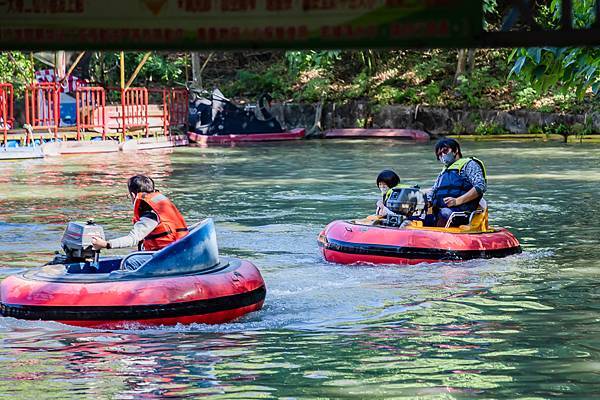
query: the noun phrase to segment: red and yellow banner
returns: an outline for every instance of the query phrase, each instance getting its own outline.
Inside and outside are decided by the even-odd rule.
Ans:
[[[481,2],[471,0],[195,0],[0,0],[0,49],[42,49],[50,48],[73,49],[131,49],[154,48],[182,49],[235,48],[330,48],[353,47],[465,47],[482,32],[482,17]]]

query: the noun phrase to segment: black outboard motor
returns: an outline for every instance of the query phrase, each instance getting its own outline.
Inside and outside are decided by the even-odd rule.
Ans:
[[[271,96],[263,95],[259,100],[259,108],[263,115],[265,114],[270,118],[263,120],[257,118],[256,113],[257,107],[249,107],[243,108],[236,105],[228,99],[222,98],[218,100],[224,103],[223,108],[218,111],[208,129],[208,135],[214,135],[264,133],[279,133],[283,132],[281,125],[267,110],[263,101]],[[217,100],[213,97],[213,101]]]
[[[83,263],[95,268],[98,268],[99,251],[93,250],[91,241],[93,237],[105,238],[103,227],[95,224],[93,220],[89,220],[87,223],[75,222],[69,222],[61,241],[61,245],[65,254],[57,254],[54,259],[48,265],[59,264]]]
[[[269,111],[271,105],[272,97],[266,93],[260,96],[256,105],[247,105],[243,107],[237,105],[223,95],[221,91],[215,88],[210,96],[202,89],[192,89],[190,98],[189,111],[189,122],[195,133],[214,135],[237,134],[282,133],[284,131],[280,123]]]
[[[387,215],[383,225],[390,226],[400,226],[406,219],[419,219],[424,217],[426,210],[426,202],[424,194],[416,187],[414,188],[393,188],[392,192],[387,201],[385,206],[394,214]]]
[[[213,118],[212,113],[212,103],[210,99],[210,93],[202,89],[190,88],[189,91],[189,105],[188,109],[189,113],[188,118],[190,127],[195,133],[206,134],[208,127],[212,121]]]

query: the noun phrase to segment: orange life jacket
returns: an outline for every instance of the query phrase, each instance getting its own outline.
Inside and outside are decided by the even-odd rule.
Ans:
[[[183,217],[174,204],[164,195],[158,192],[152,193],[138,193],[134,202],[134,213],[133,222],[134,224],[140,220],[141,216],[141,209],[142,201],[149,205],[153,211],[157,214],[159,223],[155,229],[147,236],[143,239],[143,246],[146,251],[154,251],[159,250],[187,235],[188,228]]]

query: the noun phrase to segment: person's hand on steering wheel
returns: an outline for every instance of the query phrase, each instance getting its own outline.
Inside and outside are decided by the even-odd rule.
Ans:
[[[108,242],[105,240],[99,237],[94,236],[93,238],[92,236],[92,246],[95,251],[108,248]]]

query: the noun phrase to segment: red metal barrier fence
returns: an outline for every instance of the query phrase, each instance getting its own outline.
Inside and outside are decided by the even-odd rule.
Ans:
[[[121,132],[121,140],[125,140],[126,135],[133,130],[142,130],[144,136],[148,136],[150,127],[161,128],[165,135],[170,135],[174,128],[186,129],[188,122],[188,94],[187,89],[160,88],[156,89],[139,88],[130,88],[126,90],[118,88],[105,89],[97,84],[84,83],[78,85],[75,91],[77,140],[83,140],[85,131],[99,132],[104,140],[110,132]],[[58,129],[60,125],[60,86],[53,82],[43,82],[30,85],[25,88],[25,110],[26,122],[35,130],[46,130],[53,133],[54,139],[58,139]],[[0,84],[0,134],[4,132],[4,141],[6,144],[7,132],[13,126],[13,88],[11,84]],[[107,89],[118,96],[113,96],[120,104],[111,106],[107,104]],[[153,104],[149,105],[149,93],[152,94]]]
[[[188,125],[189,103],[188,89],[171,89],[170,91],[168,113],[170,116],[169,127],[184,129],[184,134]]]
[[[145,88],[130,88],[126,89],[121,89],[122,131],[122,140],[124,141],[127,130],[131,128],[142,129],[145,136],[148,136],[148,90]]]
[[[60,121],[60,88],[58,84],[53,82],[45,82],[41,83],[35,83],[25,88],[25,103],[26,123],[30,125],[33,130],[40,129],[54,131],[54,139],[58,139],[58,129]]]
[[[13,87],[10,83],[0,83],[0,131],[3,132],[3,142],[6,147],[7,145],[7,138],[8,130],[12,128],[14,123],[13,105],[14,97],[13,99],[14,94]]]
[[[106,113],[106,93],[103,87],[89,86],[78,86],[76,90],[76,112],[77,140],[81,140],[84,130],[95,130],[101,132],[103,141],[106,137],[107,124]]]
[[[169,89],[165,88],[152,88],[147,89],[152,97],[152,102],[154,105],[154,101],[160,101],[160,117],[162,121],[162,128],[165,135],[168,135],[168,130],[170,117],[168,107],[168,103],[170,95]],[[152,115],[153,117],[157,115]]]

